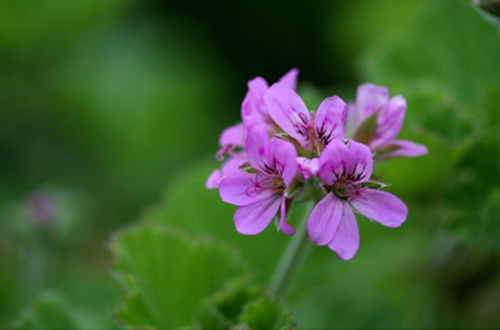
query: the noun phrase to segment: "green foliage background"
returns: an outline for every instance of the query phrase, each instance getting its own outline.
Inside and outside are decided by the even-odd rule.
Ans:
[[[4,1],[0,2],[0,103],[4,114],[0,123],[1,190],[0,199],[0,328],[24,329],[172,329],[403,328],[500,328],[500,37],[497,25],[485,20],[469,0],[372,0],[297,2],[237,2],[229,4],[117,0],[113,1]],[[410,215],[403,227],[394,231],[360,218],[361,248],[354,260],[342,263],[330,250],[309,244],[307,258],[286,302],[270,299],[265,290],[272,272],[290,239],[270,227],[261,235],[249,237],[236,234],[232,221],[233,206],[222,203],[216,191],[207,191],[203,184],[210,171],[218,166],[213,156],[221,129],[236,122],[248,80],[259,74],[272,83],[293,66],[301,69],[299,90],[313,109],[319,98],[335,94],[352,101],[358,83],[369,82],[388,86],[393,94],[403,94],[408,100],[407,117],[400,137],[428,145],[429,155],[415,159],[399,159],[379,164],[376,170],[392,185],[387,189],[401,197],[409,206]],[[42,194],[56,206],[54,215],[47,224],[36,224],[28,209],[32,196]],[[301,205],[292,210],[291,222],[297,225]]]

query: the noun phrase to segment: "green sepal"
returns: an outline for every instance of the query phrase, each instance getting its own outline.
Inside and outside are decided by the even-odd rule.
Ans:
[[[395,145],[388,145],[390,146],[385,146],[374,150],[375,155],[375,159],[382,158],[392,152],[396,151],[402,147]]]
[[[366,181],[361,184],[362,187],[364,188],[377,189],[381,189],[390,186],[390,184],[380,182],[376,181]]]
[[[377,124],[378,112],[375,112],[375,113],[365,119],[361,125],[356,131],[354,134],[353,139],[358,142],[368,145],[373,139],[375,135]]]

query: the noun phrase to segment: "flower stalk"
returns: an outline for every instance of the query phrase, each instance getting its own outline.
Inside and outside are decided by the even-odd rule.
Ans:
[[[296,233],[287,247],[275,270],[270,282],[268,289],[270,296],[274,298],[285,298],[292,283],[300,271],[300,269],[306,258],[307,254],[307,250],[310,241],[307,234],[307,223],[308,217],[314,205],[314,201],[307,201],[303,213],[302,218]]]

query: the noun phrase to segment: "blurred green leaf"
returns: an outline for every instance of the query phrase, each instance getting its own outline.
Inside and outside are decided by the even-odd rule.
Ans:
[[[430,2],[422,12],[414,31],[393,40],[379,43],[372,51],[367,53],[363,62],[363,78],[376,83],[389,86],[395,86],[403,80],[418,78],[428,78],[437,79],[445,85],[450,86],[459,100],[467,104],[474,104],[478,99],[485,85],[494,82],[500,82],[500,67],[497,62],[500,57],[500,39],[496,28],[481,18],[468,0],[442,0]]]
[[[226,246],[207,240],[195,241],[180,233],[161,226],[145,225],[119,233],[115,238],[111,246],[112,251],[116,258],[114,266],[114,271],[118,276],[123,275],[133,277],[133,282],[128,289],[136,294],[128,299],[116,314],[118,321],[133,327],[174,328],[188,325],[193,322],[194,312],[201,301],[221,288],[229,279],[243,275],[243,267],[235,252]]]
[[[298,329],[310,329],[413,328],[422,328],[431,323],[431,315],[433,308],[433,287],[424,265],[430,253],[429,241],[433,239],[422,227],[422,218],[427,216],[414,206],[410,205],[410,217],[400,229],[392,230],[357,215],[360,232],[360,248],[355,258],[347,262],[339,260],[327,247],[312,247],[289,302]]]
[[[45,292],[38,298],[32,306],[22,312],[20,317],[12,324],[12,329],[63,329],[67,330],[74,329],[82,330],[89,329],[116,329],[117,327],[112,324],[111,319],[103,319],[93,311],[72,305],[60,294],[53,292]]]
[[[155,327],[151,325],[154,318],[150,313],[147,306],[146,307],[143,300],[138,294],[134,294],[126,298],[125,298],[120,308],[115,312],[113,316],[116,321],[121,325],[126,328],[131,328],[144,330],[149,329],[155,329]]]
[[[500,252],[500,239],[499,241],[500,233],[500,187],[497,186],[492,188],[487,196],[480,214],[482,220],[480,224],[480,230],[485,238],[486,243],[494,246]]]
[[[290,329],[294,328],[294,323],[291,319],[290,313],[283,304],[267,298],[262,298],[246,305],[242,313],[239,318],[241,324],[235,328],[240,330],[249,329],[255,330],[262,329]]]
[[[78,329],[77,323],[74,316],[69,309],[67,304],[61,296],[51,293],[46,293],[29,309],[24,312],[18,321],[13,325],[13,329]]]
[[[429,151],[427,155],[416,158],[401,158],[377,164],[376,173],[383,176],[381,181],[391,183],[393,191],[398,195],[414,197],[418,196],[427,197],[439,191],[435,188],[445,184],[451,178],[449,175],[472,147],[473,143],[478,140],[480,128],[478,120],[472,120],[469,108],[461,105],[450,90],[437,81],[426,79],[409,81],[397,86],[396,93],[405,95],[408,105],[406,113],[405,123],[397,139],[409,140],[426,145]],[[408,173],[413,173],[409,177]]]
[[[238,280],[229,282],[225,287],[203,302],[198,313],[198,322],[202,329],[228,329],[237,323],[239,315],[240,315],[245,305],[258,298],[263,294],[263,291],[251,285],[246,280]]]
[[[486,111],[485,118],[480,122],[486,128],[500,141],[500,137],[497,133],[498,133],[498,128],[500,125],[500,96],[500,84],[489,84],[484,87],[480,105],[481,109],[485,109]]]

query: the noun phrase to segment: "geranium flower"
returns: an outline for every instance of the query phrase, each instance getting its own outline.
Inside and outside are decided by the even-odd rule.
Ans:
[[[269,86],[264,78],[260,77],[256,77],[248,82],[248,90],[241,107],[241,113],[243,122],[230,126],[223,130],[219,137],[219,144],[220,148],[216,154],[216,158],[222,162],[227,154],[230,157],[223,166],[221,170],[217,169],[212,172],[206,182],[206,187],[209,189],[217,188],[220,181],[224,176],[233,173],[234,165],[239,166],[246,162],[245,155],[235,149],[243,147],[246,133],[250,128],[263,123],[272,135],[276,130],[276,126],[272,121],[264,104],[264,95]],[[299,73],[299,69],[290,69],[278,82],[290,88],[295,89],[297,85],[297,77]]]
[[[269,114],[267,107],[264,101],[264,97],[269,87],[267,81],[261,77],[256,77],[248,82],[248,91],[242,104],[241,115],[245,126],[251,126],[260,124],[264,124],[270,133],[274,133],[276,131],[276,127],[272,119]],[[277,82],[295,91],[297,84],[297,77],[299,73],[299,69],[292,69],[284,75],[284,76]]]
[[[346,131],[346,104],[340,97],[336,96],[326,98],[320,105],[316,113],[313,111],[309,112],[304,102],[296,92],[283,84],[277,83],[272,86],[266,93],[265,98],[265,103],[272,119],[280,128],[292,138],[296,140],[301,146],[312,154],[318,155],[321,151],[330,141],[340,138],[344,138]]]
[[[223,201],[239,207],[234,214],[234,220],[237,231],[242,234],[253,235],[262,232],[271,222],[281,207],[280,230],[289,235],[293,234],[294,230],[286,221],[286,201],[287,197],[286,190],[295,178],[297,171],[297,165],[296,161],[297,155],[295,148],[291,143],[278,138],[269,139],[266,126],[262,124],[250,129],[245,141],[245,148],[251,168],[248,172],[241,171],[222,178],[219,185],[219,193]]]
[[[396,157],[415,157],[427,154],[427,147],[410,141],[395,140],[401,129],[404,120],[406,108],[406,101],[403,97],[399,95],[389,98],[389,92],[388,88],[371,84],[362,84],[357,90],[356,103],[348,105],[348,122],[353,133],[352,135],[354,139],[367,145],[374,151],[378,160]]]
[[[331,249],[336,252],[340,259],[347,260],[352,258],[357,252],[359,245],[359,232],[354,210],[372,220],[380,223],[385,226],[394,228],[400,226],[406,219],[408,210],[404,202],[388,192],[365,187],[364,184],[370,180],[373,168],[372,152],[366,145],[350,140],[345,143],[341,140],[333,140],[323,151],[319,158],[319,169],[317,174],[324,182],[327,193],[325,197],[319,201],[310,214],[307,225],[308,234],[316,245],[327,245]]]
[[[326,98],[315,111],[309,111],[300,96],[295,92],[298,70],[293,69],[270,88],[263,78],[257,77],[248,83],[249,89],[241,108],[243,124],[234,125],[223,131],[219,140],[221,148],[218,154],[219,160],[229,155],[221,170],[215,170],[206,181],[207,188],[219,188],[219,195],[223,201],[238,206],[233,218],[238,233],[253,235],[262,232],[279,213],[279,230],[288,235],[294,234],[294,229],[286,221],[287,211],[293,204],[322,197],[307,218],[307,234],[318,245],[328,245],[342,260],[352,259],[359,247],[359,233],[355,212],[392,229],[399,226],[407,219],[408,211],[405,203],[391,194],[380,189],[387,185],[372,180],[373,161],[400,156],[418,156],[427,153],[426,147],[409,141],[395,140],[403,123],[407,101],[401,96],[389,97],[388,88],[366,83],[358,88],[356,103],[348,105],[338,96]]]

